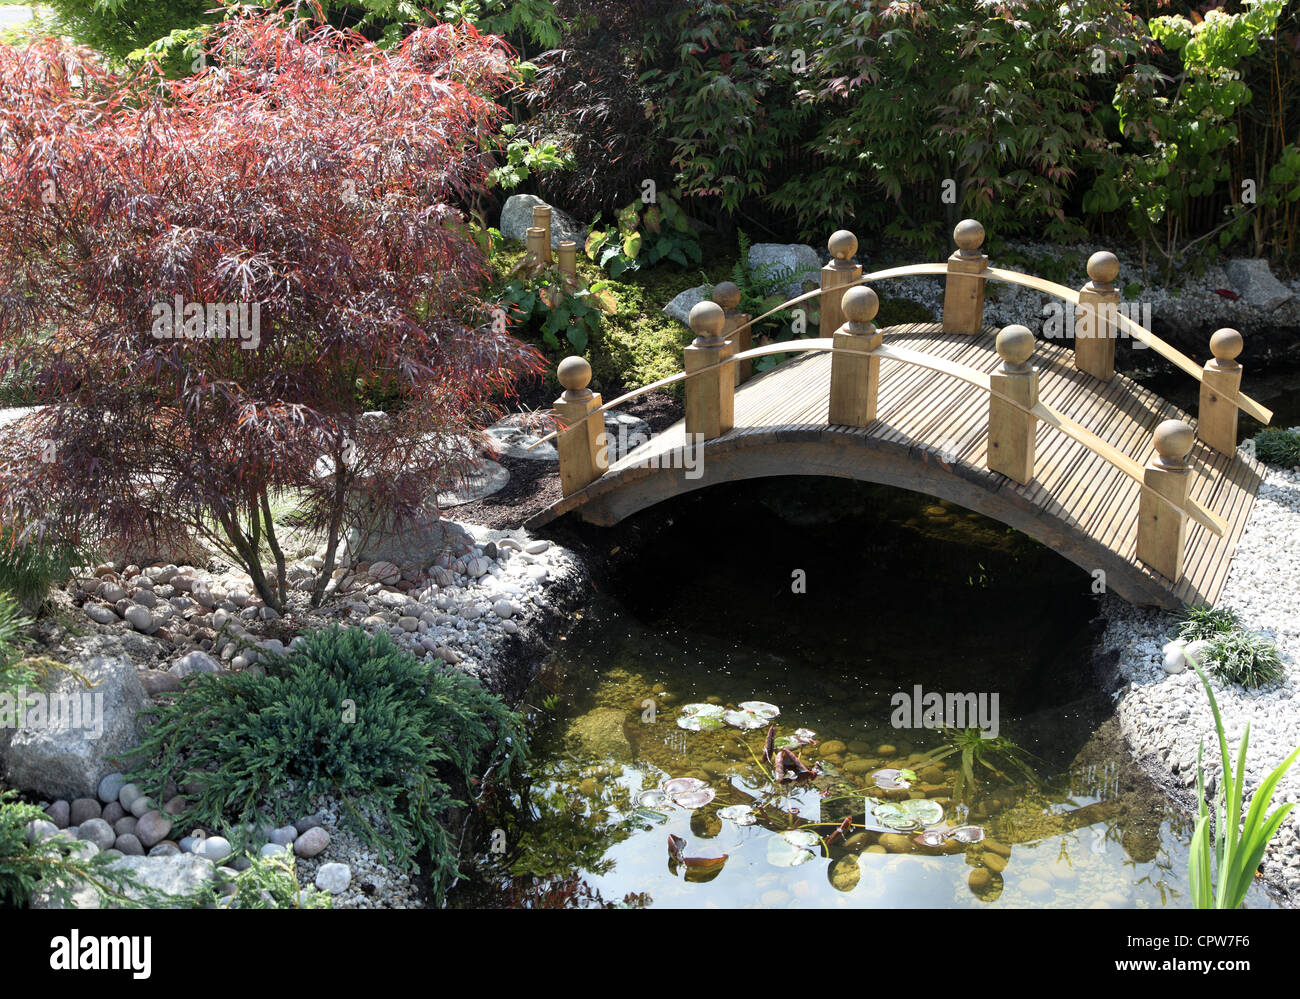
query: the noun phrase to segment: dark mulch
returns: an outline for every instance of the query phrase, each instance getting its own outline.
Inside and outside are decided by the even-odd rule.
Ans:
[[[502,490],[476,502],[448,509],[444,513],[449,519],[482,525],[493,529],[506,530],[518,528],[531,516],[562,498],[556,463],[518,458],[503,457],[496,459],[510,472],[510,480]],[[683,417],[683,405],[667,393],[653,392],[621,406],[619,410],[646,421],[653,433],[659,433]]]

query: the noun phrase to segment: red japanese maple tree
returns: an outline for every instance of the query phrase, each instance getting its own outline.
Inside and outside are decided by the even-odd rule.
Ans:
[[[91,52],[51,40],[22,50],[0,45],[0,357],[26,359],[45,409],[25,421],[0,451],[0,524],[100,537],[178,529],[201,532],[242,561],[267,605],[281,609],[286,597],[285,567],[271,514],[273,498],[288,490],[307,497],[310,526],[325,533],[328,553],[312,599],[319,604],[362,479],[366,496],[401,522],[425,507],[432,484],[466,451],[467,432],[489,416],[520,375],[540,370],[540,354],[495,329],[482,297],[488,267],[464,209],[486,185],[489,149],[501,110],[494,99],[511,81],[509,52],[501,41],[467,26],[418,28],[395,47],[382,50],[360,36],[272,12],[232,16],[214,28],[206,44],[206,70],[176,82],[153,72],[115,76]],[[394,401],[384,421],[360,419],[376,393]],[[275,568],[264,567],[263,545],[274,554]]]

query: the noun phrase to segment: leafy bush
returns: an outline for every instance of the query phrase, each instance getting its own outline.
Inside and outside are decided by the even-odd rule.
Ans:
[[[544,345],[552,351],[562,350],[558,334],[563,333],[572,349],[580,353],[586,352],[590,339],[600,330],[602,315],[615,313],[619,306],[610,281],[597,280],[584,287],[576,276],[567,275],[560,269],[557,260],[549,264],[536,261],[526,255],[513,270],[511,279],[500,291],[499,304],[507,319],[538,328]]]
[[[468,221],[470,202],[487,191],[487,156],[503,111],[493,99],[513,82],[509,51],[469,26],[422,28],[383,50],[356,34],[285,19],[274,12],[228,18],[213,27],[202,44],[209,68],[176,82],[145,72],[116,76],[89,54],[52,40],[0,53],[0,258],[29,262],[0,272],[0,358],[40,323],[52,333],[31,348],[43,409],[27,419],[24,440],[10,427],[0,431],[0,522],[19,528],[50,517],[55,538],[74,538],[76,523],[94,536],[201,535],[245,567],[266,605],[282,610],[288,587],[270,501],[279,494],[303,494],[306,530],[325,536],[326,556],[312,600],[321,602],[347,522],[362,519],[371,503],[399,524],[426,512],[430,483],[473,454],[469,436],[521,376],[539,370],[539,353],[494,330],[483,293],[488,264]],[[359,385],[386,384],[399,402],[383,424],[367,420]],[[30,441],[45,438],[56,444],[55,461],[38,461]],[[228,309],[242,313],[237,340]]]
[[[73,568],[85,561],[77,547],[62,539],[50,537],[16,535],[11,530],[0,528],[0,594],[8,593],[29,613],[36,613],[45,602],[50,589],[65,582]]]
[[[1272,465],[1284,468],[1293,468],[1300,465],[1300,431],[1295,429],[1265,428],[1255,436],[1255,452],[1258,459]]]
[[[665,194],[657,194],[655,202],[634,201],[618,212],[616,229],[608,231],[594,230],[589,234],[585,249],[586,255],[616,278],[627,272],[650,267],[666,259],[684,267],[701,261],[700,246],[687,218],[674,199]]]
[[[0,673],[6,671],[17,659],[20,646],[25,643],[24,628],[30,623],[13,600],[0,593]],[[0,681],[0,690],[8,685]]]
[[[1239,629],[1212,637],[1210,646],[1206,653],[1211,671],[1222,680],[1239,684],[1249,689],[1280,681],[1285,672],[1277,647],[1273,642],[1251,633]]]
[[[332,909],[332,896],[309,885],[305,890],[299,883],[296,868],[296,859],[290,852],[266,858],[250,857],[250,866],[233,878],[234,891],[222,894],[214,887],[209,889],[208,906],[229,909]]]
[[[83,856],[84,844],[64,834],[43,841],[27,842],[27,827],[30,822],[47,819],[46,813],[38,807],[21,802],[15,792],[0,790],[0,908],[25,908],[33,892],[39,888],[66,906],[75,891],[88,884],[94,888],[101,902],[126,907],[162,904],[164,900],[143,890],[130,872],[111,868],[113,858],[100,853],[90,857]]]
[[[140,751],[147,761],[131,777],[149,789],[161,789],[167,778],[198,785],[198,793],[186,795],[191,808],[175,822],[217,828],[258,821],[260,812],[279,822],[310,809],[314,797],[327,792],[341,798],[347,809],[346,822],[368,842],[400,864],[409,864],[418,850],[428,850],[432,858],[431,882],[440,891],[456,873],[456,844],[440,821],[466,802],[473,776],[485,767],[507,773],[526,754],[521,720],[494,696],[463,674],[423,661],[398,648],[385,633],[373,637],[359,629],[332,629],[308,634],[301,648],[269,664],[265,678],[249,672],[196,678],[169,704],[151,708],[155,721]]]
[[[1200,667],[1195,667],[1211,705],[1220,750],[1222,774],[1213,808],[1213,822],[1206,797],[1202,742],[1198,750],[1198,815],[1193,834],[1189,859],[1189,874],[1193,906],[1197,908],[1235,909],[1240,907],[1262,861],[1266,848],[1293,807],[1293,803],[1286,803],[1266,817],[1265,813],[1277,784],[1300,755],[1300,746],[1262,781],[1243,820],[1245,761],[1249,737],[1249,724],[1245,726],[1234,770],[1219,709],[1208,679]]]
[[[1177,637],[1188,642],[1199,640],[1211,640],[1240,629],[1238,614],[1230,608],[1190,607],[1185,611],[1177,633]]]

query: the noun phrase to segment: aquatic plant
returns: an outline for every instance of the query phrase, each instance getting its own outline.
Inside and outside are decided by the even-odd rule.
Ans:
[[[1204,743],[1198,748],[1198,813],[1191,844],[1189,875],[1193,905],[1197,908],[1235,909],[1240,907],[1259,867],[1267,846],[1294,805],[1287,802],[1265,817],[1265,813],[1278,782],[1300,755],[1300,746],[1263,780],[1253,796],[1243,823],[1242,808],[1244,793],[1245,761],[1249,738],[1249,723],[1245,726],[1234,770],[1219,709],[1208,678],[1199,665],[1193,664],[1209,699],[1220,751],[1222,771],[1213,811],[1213,827],[1206,797],[1203,761]]]
[[[1206,606],[1188,608],[1184,612],[1178,629],[1177,638],[1188,642],[1200,640],[1210,640],[1239,628],[1240,622],[1236,612],[1230,608],[1217,608]]]
[[[986,738],[978,727],[959,730],[944,728],[946,744],[927,754],[920,766],[931,764],[955,755],[960,755],[960,763],[955,776],[953,796],[956,800],[964,800],[966,794],[978,784],[975,768],[977,764],[986,770],[1007,780],[1019,779],[1035,785],[1039,779],[1030,762],[1033,756],[1005,737]]]

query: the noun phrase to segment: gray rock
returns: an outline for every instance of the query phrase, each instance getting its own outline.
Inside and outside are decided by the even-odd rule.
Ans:
[[[294,853],[298,856],[304,858],[315,857],[324,851],[329,845],[330,837],[327,831],[322,827],[317,827],[309,829],[298,838],[293,845]]]
[[[233,849],[228,840],[220,836],[212,836],[204,839],[195,845],[194,854],[204,857],[214,863],[219,863],[231,856]]]
[[[691,309],[697,304],[710,298],[713,286],[706,284],[687,289],[675,297],[663,308],[662,313],[676,320],[689,327],[688,317]]]
[[[149,609],[138,604],[131,604],[126,610],[123,616],[136,630],[145,634],[152,634],[158,630],[160,622]]]
[[[66,829],[70,823],[70,805],[68,801],[64,800],[56,800],[50,804],[46,811],[50,821],[54,823],[58,829]]]
[[[1271,273],[1267,260],[1260,258],[1235,258],[1228,261],[1224,268],[1226,275],[1244,303],[1269,311],[1276,309],[1292,297],[1290,290]]]
[[[100,801],[106,804],[119,802],[120,791],[127,784],[127,779],[123,773],[111,773],[104,776],[100,781],[97,788],[97,793]]]
[[[167,838],[172,828],[172,822],[170,818],[157,810],[147,812],[139,818],[134,834],[145,847],[151,847]]]
[[[169,668],[168,672],[175,676],[183,678],[194,673],[204,673],[215,674],[221,671],[219,664],[205,652],[194,650],[181,657]]]
[[[99,587],[99,597],[107,603],[111,604],[115,604],[126,597],[126,592],[124,588],[115,582],[110,581],[106,581]]]
[[[88,691],[79,677],[61,673],[56,692],[70,697],[93,697],[94,717],[103,727],[97,738],[95,729],[64,727],[29,728],[14,732],[3,757],[9,786],[51,798],[92,797],[104,775],[117,770],[108,761],[127,755],[140,743],[136,715],[150,702],[130,660],[96,657],[71,663],[92,686]]]
[[[140,796],[133,801],[129,811],[133,815],[138,819],[142,817],[150,811],[155,810],[156,806],[152,799],[146,796]]]
[[[324,817],[320,812],[309,814],[298,819],[293,824],[299,835],[305,833],[309,830],[321,826],[324,821]]]
[[[178,692],[184,686],[180,677],[160,670],[147,669],[139,671],[138,675],[142,685],[147,694],[152,697],[161,694]]]
[[[509,600],[501,599],[495,602],[493,606],[494,613],[500,618],[505,619],[512,617],[516,610]]]
[[[78,798],[71,802],[69,824],[79,826],[89,819],[102,817],[102,808],[99,801],[94,798]]]
[[[348,865],[340,863],[328,863],[321,865],[316,874],[315,883],[316,888],[334,895],[342,894],[351,883],[352,873]]]
[[[126,856],[114,862],[113,867],[118,870],[129,870],[143,889],[176,898],[178,904],[169,907],[180,907],[179,899],[190,895],[210,885],[215,879],[214,865],[205,859],[191,855],[152,856],[145,857]],[[130,897],[137,900],[143,893],[131,890],[126,893]]]
[[[272,842],[263,845],[259,851],[260,858],[267,858],[280,856],[287,857],[292,855],[292,844],[279,844]]]
[[[135,602],[146,608],[151,610],[158,605],[158,598],[150,589],[141,589],[136,592],[133,598]]]
[[[533,226],[533,207],[547,204],[533,194],[517,194],[508,198],[502,209],[499,228],[503,236],[525,242],[527,229]],[[551,206],[551,245],[554,250],[564,240],[574,241],[580,250],[586,244],[587,230],[563,210]]]
[[[145,851],[143,845],[138,837],[134,834],[118,835],[113,848],[125,856],[144,856]]]
[[[93,818],[79,825],[77,836],[79,840],[90,842],[102,850],[113,847],[117,837],[116,830],[101,818]]]
[[[143,791],[135,783],[126,783],[120,788],[118,798],[119,802],[126,811],[130,812],[134,803],[143,796]]]
[[[294,826],[290,825],[273,829],[269,835],[270,844],[281,846],[291,846],[300,834]]]
[[[147,855],[150,857],[171,857],[180,855],[182,852],[176,843],[169,841],[163,841],[150,849]]]
[[[58,834],[59,830],[55,824],[47,820],[39,819],[28,822],[26,840],[30,843],[46,839]]]
[[[125,815],[113,823],[114,831],[119,835],[134,834],[139,821],[134,815]]]
[[[119,619],[115,611],[106,605],[95,603],[87,603],[83,608],[87,616],[93,621],[102,625],[116,623]]]
[[[810,246],[803,244],[785,244],[764,243],[751,245],[747,264],[754,277],[768,277],[774,280],[784,275],[788,280],[782,285],[788,297],[793,298],[803,293],[803,283],[810,280],[815,286],[819,281],[819,274],[822,263],[820,255]]]

